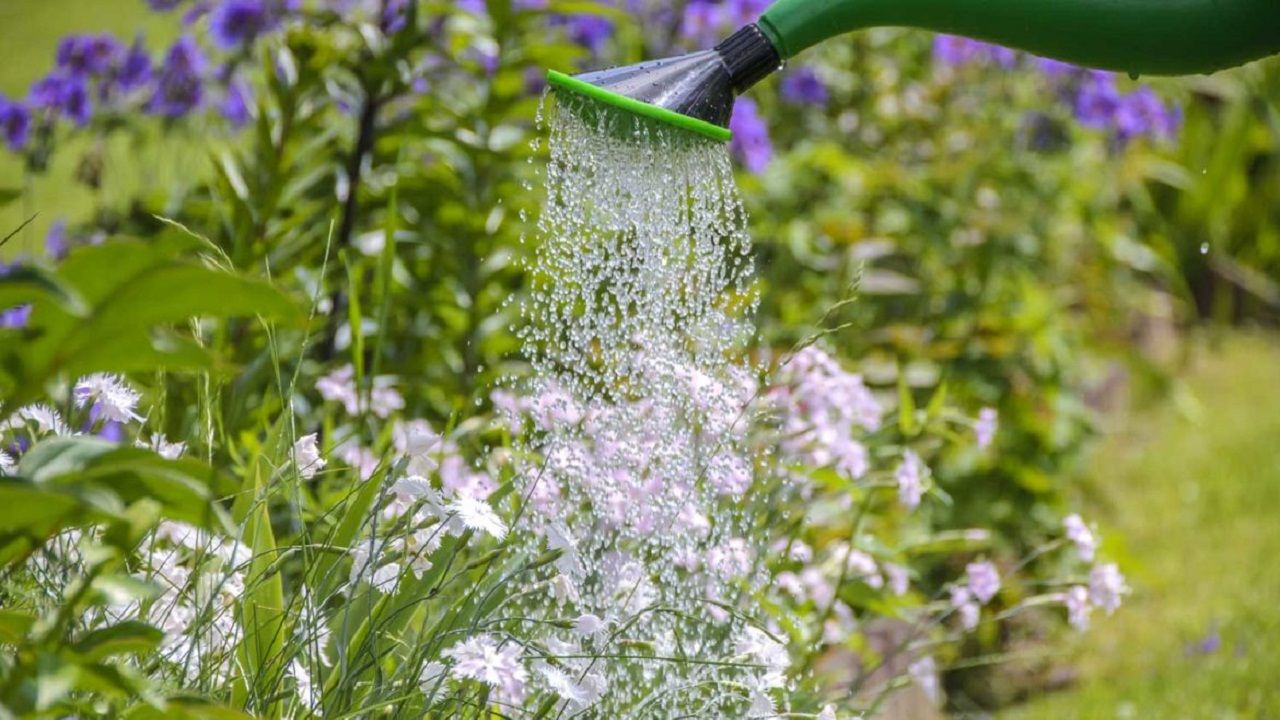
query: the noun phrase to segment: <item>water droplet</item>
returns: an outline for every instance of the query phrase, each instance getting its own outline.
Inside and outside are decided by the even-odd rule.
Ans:
[[[1210,247],[1209,242],[1203,242],[1200,246],[1200,253],[1203,255],[1207,255],[1209,251]]]

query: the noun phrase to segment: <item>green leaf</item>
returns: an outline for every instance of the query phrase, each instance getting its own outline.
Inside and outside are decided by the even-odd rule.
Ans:
[[[905,436],[912,436],[916,433],[915,406],[913,397],[907,381],[905,368],[899,367],[898,376],[899,416],[899,429]]]
[[[124,605],[131,602],[145,600],[159,595],[161,590],[157,585],[130,575],[115,573],[98,576],[92,580],[92,589],[104,596],[107,602],[114,605]]]
[[[244,530],[242,540],[253,552],[245,577],[246,593],[239,607],[241,625],[244,631],[239,650],[243,671],[236,695],[242,690],[248,692],[250,698],[267,698],[272,696],[275,679],[282,673],[285,659],[284,642],[288,635],[286,606],[281,575],[276,566],[277,548],[269,510],[271,492],[272,468],[271,458],[284,458],[287,454],[288,443],[285,436],[289,426],[283,419],[276,423],[263,446],[256,452],[249,465],[252,483],[237,499],[232,511]],[[254,707],[258,714],[268,716],[274,715],[272,707]]]
[[[52,302],[69,314],[82,315],[86,309],[83,299],[57,275],[37,266],[25,265],[10,269],[4,276],[0,276],[0,311],[22,304]]]
[[[88,435],[48,439],[39,443],[23,457],[18,472],[45,489],[60,488],[75,492],[83,497],[86,491],[113,495],[127,506],[144,499],[158,502],[163,516],[221,532],[231,532],[231,526],[225,512],[215,501],[215,492],[221,494],[231,490],[230,482],[205,465],[193,459],[168,460],[146,449],[116,445]]]
[[[210,267],[189,258],[205,247],[197,239],[171,232],[163,240],[149,243],[121,240],[75,250],[53,276],[31,271],[8,285],[0,284],[0,297],[36,302],[26,332],[29,339],[21,344],[0,347],[0,361],[10,378],[5,383],[14,389],[9,401],[17,405],[37,397],[46,383],[60,374],[72,377],[97,371],[123,371],[213,369],[217,360],[210,352],[169,329],[196,317],[220,318],[250,316],[299,322],[304,317],[299,306],[268,282]]]
[[[0,609],[0,642],[15,645],[21,644],[26,638],[27,634],[36,620],[34,616],[14,610]]]
[[[931,397],[926,409],[926,417],[931,420],[939,417],[944,409],[948,391],[948,382],[945,380],[940,383]]]
[[[164,632],[146,623],[134,620],[130,620],[90,632],[72,646],[74,650],[86,659],[95,662],[115,655],[126,654],[139,654],[153,651],[164,638]]]
[[[24,478],[0,478],[0,537],[10,534],[19,533],[41,536],[49,534],[65,520],[83,509],[82,503],[75,497],[35,485]]]
[[[171,698],[158,708],[150,705],[137,705],[129,709],[123,716],[128,720],[252,720],[252,716],[226,706],[213,704],[198,698]]]

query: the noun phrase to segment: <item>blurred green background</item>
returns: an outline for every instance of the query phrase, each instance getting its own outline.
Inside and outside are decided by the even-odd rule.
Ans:
[[[989,690],[1007,681],[985,675],[950,686],[956,714],[983,714],[991,699],[1031,701],[1000,713],[1011,718],[1265,718],[1280,713],[1280,345],[1273,334],[1280,303],[1280,77],[1275,60],[1208,78],[1157,83],[1185,107],[1185,126],[1173,143],[1117,149],[1110,139],[1057,118],[1045,126],[1057,140],[1048,147],[1026,141],[1028,114],[1065,115],[1036,75],[978,67],[929,74],[928,39],[919,33],[875,32],[824,48],[807,61],[825,69],[833,97],[822,113],[788,106],[760,93],[778,154],[768,172],[742,180],[761,257],[764,335],[780,345],[827,326],[842,353],[868,360],[868,375],[905,366],[924,390],[948,372],[965,401],[999,404],[1004,426],[999,467],[978,467],[972,457],[953,457],[937,469],[945,484],[972,489],[938,526],[994,523],[1016,545],[1033,545],[1043,535],[1041,507],[1081,507],[1101,522],[1108,552],[1121,559],[1135,592],[1128,606],[1079,641],[1052,644],[1033,689]],[[190,142],[196,126],[163,133],[158,126],[100,141],[77,136],[58,154],[50,172],[33,180],[23,201],[0,208],[0,227],[11,228],[39,213],[6,253],[36,252],[54,219],[87,222],[103,207],[122,206],[136,195],[161,197],[210,173],[206,146]],[[173,18],[151,14],[140,0],[5,0],[0,5],[0,91],[16,97],[51,65],[57,38],[76,31],[145,32],[154,48],[177,32]],[[105,157],[106,176],[94,188],[76,180],[86,151]],[[28,183],[14,156],[0,152],[0,187]],[[823,310],[851,296],[861,299],[817,324]],[[499,367],[481,356],[458,361],[469,370]],[[445,409],[457,398],[429,398]]]

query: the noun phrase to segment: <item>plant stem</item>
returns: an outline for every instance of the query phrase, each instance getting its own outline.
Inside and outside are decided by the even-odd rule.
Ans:
[[[366,86],[359,117],[356,143],[347,163],[348,190],[343,204],[334,246],[340,252],[349,247],[359,211],[359,196],[365,159],[372,151],[376,136],[376,121],[377,113],[385,99]],[[340,286],[331,294],[331,308],[324,338],[320,346],[321,360],[330,360],[335,356],[337,331],[346,313],[346,294]],[[352,332],[359,332],[360,328],[352,328]]]

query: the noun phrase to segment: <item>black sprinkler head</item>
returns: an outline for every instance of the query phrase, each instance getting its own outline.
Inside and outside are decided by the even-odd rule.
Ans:
[[[727,141],[732,137],[728,127],[735,97],[778,68],[780,64],[779,53],[754,23],[741,29],[711,50],[571,76],[553,71],[548,73],[548,81],[558,89],[571,90],[611,105],[696,132],[719,141]]]

